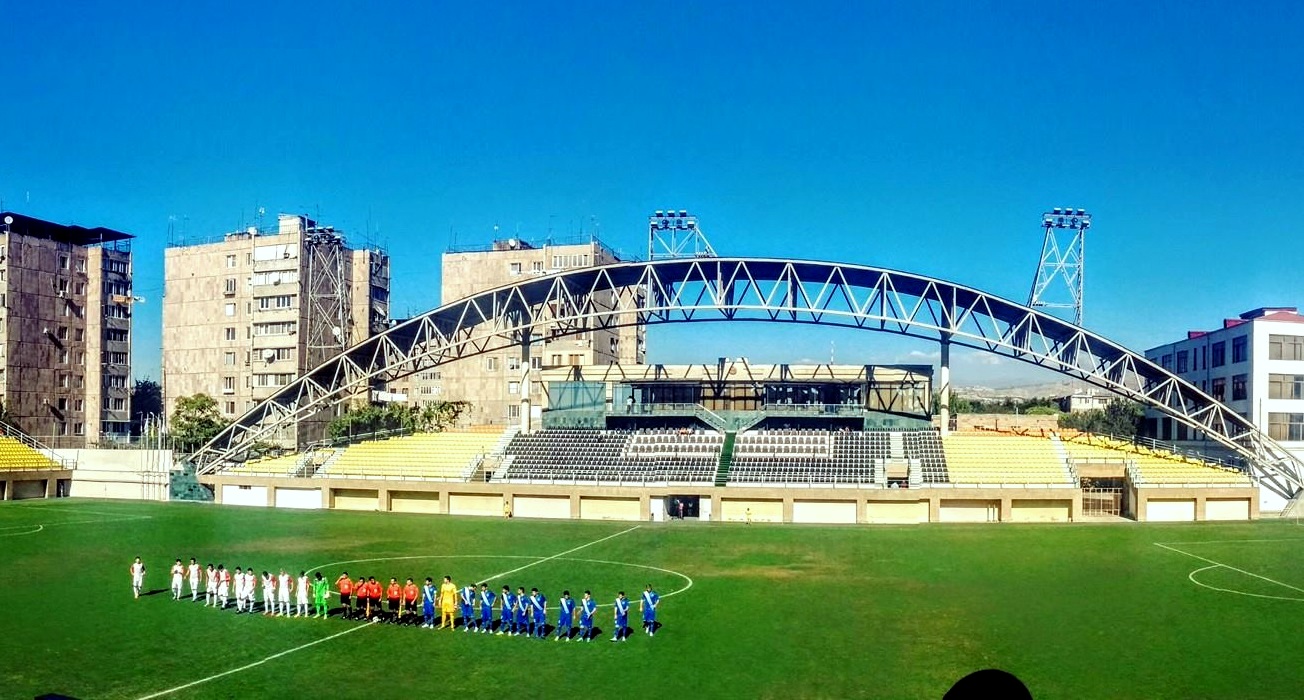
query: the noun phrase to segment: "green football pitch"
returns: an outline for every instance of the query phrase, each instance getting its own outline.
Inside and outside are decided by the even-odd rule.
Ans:
[[[394,514],[250,509],[207,505],[58,500],[0,504],[0,589],[6,593],[0,631],[0,698],[57,693],[79,698],[257,698],[289,695],[332,698],[509,697],[940,698],[954,681],[975,669],[998,667],[1019,675],[1037,698],[1295,698],[1304,693],[1304,669],[1296,642],[1304,626],[1304,529],[1292,521],[1228,524],[819,526],[504,520]],[[455,580],[540,588],[555,603],[562,589],[594,591],[602,637],[590,643],[563,643],[357,622],[240,615],[170,598],[167,570],[176,557],[231,567],[322,571],[332,582],[342,570],[384,578],[452,575]],[[611,643],[611,602],[619,588],[635,598],[646,582],[662,594],[661,631],[652,639],[640,633],[636,607],[630,616],[636,631],[626,643]],[[147,595],[132,599],[128,566],[137,554],[148,564]]]

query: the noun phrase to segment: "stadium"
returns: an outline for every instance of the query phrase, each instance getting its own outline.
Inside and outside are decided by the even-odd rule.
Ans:
[[[70,675],[54,664],[5,671],[16,694],[122,698],[259,696],[274,686],[359,698],[437,691],[476,696],[566,685],[578,673],[586,695],[625,697],[635,688],[660,688],[670,672],[707,697],[937,697],[967,672],[992,666],[1013,671],[1040,697],[1256,697],[1273,652],[1254,662],[1228,650],[1285,643],[1292,625],[1245,626],[1262,615],[1292,616],[1304,593],[1294,548],[1299,523],[1289,516],[1259,521],[1263,502],[1294,504],[1301,487],[1299,459],[1251,422],[1160,363],[1041,308],[929,276],[856,264],[717,256],[688,213],[658,212],[649,221],[649,258],[547,270],[467,295],[370,335],[279,386],[194,451],[59,450],[10,427],[0,443],[5,508],[0,508],[1,563],[36,580],[58,580],[71,559],[91,586],[124,594],[94,608],[19,606],[10,617],[30,639],[5,636],[10,659],[33,640],[76,650],[86,668]],[[350,620],[336,597],[325,620],[239,614],[165,573],[191,558],[265,576],[355,575],[540,589],[550,598],[593,590],[596,649],[469,634],[472,615],[459,615],[451,633],[378,614]],[[1019,360],[1113,393],[1198,436],[1204,448],[993,420],[960,421],[948,413],[953,345]],[[831,326],[936,341],[939,365],[770,364],[737,357],[680,366],[633,361],[573,362],[556,348],[641,342],[648,326],[701,323],[710,333],[762,323]],[[407,381],[501,363],[513,385],[503,422],[460,418],[442,426],[324,436],[321,428],[359,406],[401,403],[421,390]],[[608,644],[617,590],[636,596],[646,587],[659,593],[657,633]],[[475,253],[501,262],[535,247],[514,238]],[[1201,653],[1176,676],[1155,676],[1193,641]],[[101,649],[105,628],[140,630],[126,649]],[[135,554],[144,561],[138,599],[125,595],[128,563]],[[540,629],[545,638],[576,641],[552,618]],[[1055,235],[1057,211],[1046,215],[1046,236]]]

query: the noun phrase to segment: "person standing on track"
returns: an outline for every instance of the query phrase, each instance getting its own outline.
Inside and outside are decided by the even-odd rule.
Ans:
[[[192,602],[197,601],[198,589],[200,574],[200,567],[197,563],[196,559],[192,557],[187,568],[188,580]]]
[[[173,600],[180,600],[183,582],[184,568],[182,565],[182,561],[179,557],[175,562],[171,569],[171,588],[173,596]]]
[[[139,599],[141,592],[144,585],[144,580],[146,569],[140,556],[136,556],[129,569],[132,580],[132,587],[134,599]]]

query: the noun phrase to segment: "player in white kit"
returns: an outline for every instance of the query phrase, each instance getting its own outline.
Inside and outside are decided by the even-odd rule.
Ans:
[[[197,601],[200,568],[196,561],[196,559],[192,557],[187,568],[188,581],[191,595],[192,602]]]
[[[282,569],[278,575],[277,580],[277,589],[279,608],[278,615],[288,616],[289,612],[291,585],[291,577]]]
[[[262,589],[263,611],[264,615],[270,615],[274,614],[275,602],[275,579],[269,572],[265,571],[262,574]]]
[[[310,584],[309,579],[306,572],[302,571],[296,582],[296,611],[295,616],[307,617],[308,613]]]
[[[175,562],[170,571],[171,575],[171,589],[173,596],[173,600],[180,600],[182,588],[184,569],[179,557]]]
[[[247,596],[246,589],[247,585],[246,576],[243,569],[237,567],[234,575],[234,579],[236,606],[236,612],[240,613],[244,612],[246,597]]]
[[[206,569],[206,581],[205,596],[206,606],[214,606],[216,602],[216,596],[218,584],[218,576],[214,566],[210,563]]]
[[[218,579],[217,596],[218,603],[217,607],[224,609],[229,599],[231,576],[230,572],[226,570],[223,564],[219,564],[217,570]]]
[[[139,556],[136,556],[130,567],[130,571],[132,579],[132,586],[134,598],[138,599],[144,584],[144,579],[146,568]]]

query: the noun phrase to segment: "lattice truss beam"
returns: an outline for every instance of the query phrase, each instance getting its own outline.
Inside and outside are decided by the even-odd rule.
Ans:
[[[1304,465],[1249,421],[1190,384],[1121,345],[1061,319],[975,289],[919,275],[857,265],[761,259],[719,258],[618,264],[559,273],[492,290],[437,308],[350,348],[302,376],[241,417],[192,457],[202,474],[244,456],[249,447],[288,422],[300,420],[370,386],[374,380],[388,381],[473,356],[519,346],[530,339],[563,337],[592,330],[642,324],[729,321],[797,323],[850,327],[953,343],[1033,364],[1089,383],[1162,412],[1240,455],[1264,484],[1288,498],[1304,487]]]

